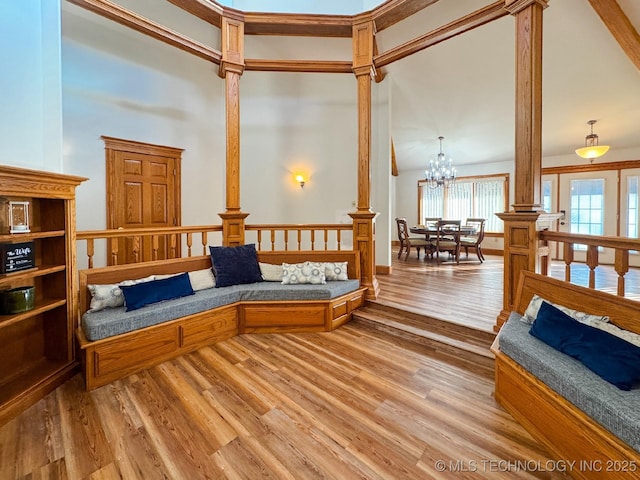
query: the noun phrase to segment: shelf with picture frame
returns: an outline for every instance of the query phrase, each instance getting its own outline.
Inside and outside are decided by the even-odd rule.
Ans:
[[[77,291],[75,275],[76,267],[75,238],[75,189],[85,178],[55,173],[0,166],[0,244],[26,243],[33,248],[33,258],[27,269],[0,274],[0,298],[3,291],[34,286],[35,302],[28,310],[15,312],[7,311],[4,302],[0,301],[0,425],[17,415],[68,379],[77,372],[78,365],[73,336],[76,321],[74,297]],[[17,209],[12,217],[10,208]]]

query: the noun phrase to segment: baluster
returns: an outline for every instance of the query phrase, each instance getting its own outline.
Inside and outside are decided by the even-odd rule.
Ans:
[[[169,258],[176,258],[177,254],[177,247],[176,249],[177,243],[177,234],[171,234],[169,235],[170,245],[170,253]]]
[[[112,265],[118,265],[118,239],[113,239],[115,240],[111,242],[111,249]]]
[[[563,251],[563,255],[565,264],[565,281],[570,283],[571,279],[571,264],[574,260],[574,245],[571,243],[564,243]]]
[[[324,231],[324,250],[328,250],[328,229],[325,228]]]
[[[540,255],[540,271],[541,275],[548,275],[549,265],[549,256],[550,254],[548,245],[548,241],[542,239],[541,246],[538,251],[538,255]]]
[[[94,239],[87,239],[87,253],[88,261],[87,259],[88,267],[89,269],[93,268],[93,258],[95,253],[94,250]]]
[[[262,231],[260,228],[257,232],[257,250],[261,250],[262,235]]]
[[[208,232],[204,231],[202,232],[201,233],[201,238],[203,250],[203,255],[207,255],[208,254],[207,250],[207,246],[208,240],[207,242]]]
[[[587,255],[586,262],[590,269],[589,274],[589,288],[595,289],[595,269],[598,265],[598,257],[599,253],[598,250],[598,246],[594,245],[589,245],[587,248]]]
[[[157,235],[153,235],[152,238],[152,259],[154,260],[158,260],[159,240],[159,236]]]
[[[297,250],[300,251],[301,249],[302,230],[303,229],[298,228],[297,231]]]
[[[311,249],[312,251],[315,250],[315,230],[312,229],[311,232]]]
[[[187,252],[187,256],[190,257],[192,256],[192,233],[190,232],[188,232],[186,236]]]
[[[139,263],[140,259],[140,236],[135,235],[137,236],[133,236],[132,241],[132,247],[133,263]]]
[[[337,230],[337,239],[336,237],[337,245],[337,250],[341,250],[341,234],[342,230]]]
[[[275,249],[275,237],[276,239],[275,231],[274,229],[270,229],[271,239],[271,251],[274,251]]]
[[[629,251],[627,250],[615,249],[615,269],[618,274],[617,291],[617,296],[625,296],[625,275],[629,270]]]
[[[288,251],[289,232],[289,230],[286,230],[285,228],[284,233],[284,238],[285,246],[284,250],[287,251]]]

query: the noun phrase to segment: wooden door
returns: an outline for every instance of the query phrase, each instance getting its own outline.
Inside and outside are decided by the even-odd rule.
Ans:
[[[107,209],[108,229],[155,228],[160,232],[164,228],[180,225],[180,156],[182,150],[127,141],[116,141],[104,137],[107,144]],[[156,239],[149,237],[129,237],[111,242],[108,254],[108,264],[120,264],[176,257],[180,255],[180,239],[169,235],[159,235]],[[110,254],[117,247],[117,256]]]

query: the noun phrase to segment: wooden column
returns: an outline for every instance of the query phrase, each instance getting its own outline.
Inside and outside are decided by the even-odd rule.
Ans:
[[[371,147],[371,82],[376,72],[373,64],[375,27],[372,21],[368,20],[353,25],[352,35],[353,53],[353,71],[356,77],[357,85],[358,111],[358,178],[357,211],[349,214],[353,220],[353,235],[354,249],[360,250],[361,272],[361,283],[367,287],[366,297],[370,299],[376,299],[379,293],[379,286],[375,273],[375,221],[376,213],[372,212],[370,207],[371,197],[370,161]]]
[[[515,163],[515,202],[512,206],[516,212],[542,211],[540,202],[541,198],[542,100],[542,13],[547,4],[547,0],[506,0],[505,7],[516,18],[516,92]]]
[[[538,219],[542,211],[541,202],[542,118],[542,13],[547,4],[547,0],[505,0],[505,7],[516,19],[516,41],[515,156],[515,199],[512,212],[497,214],[504,222],[504,268],[503,309],[498,316],[494,329],[497,331],[507,319],[513,308],[520,272],[524,270],[540,272],[541,259],[548,254],[547,249],[542,247],[538,239]]]
[[[226,136],[226,211],[219,214],[222,219],[223,227],[223,245],[232,246],[244,244],[244,221],[248,214],[241,212],[240,199],[240,78],[244,70],[244,21],[240,18],[232,18],[224,16],[221,23],[222,47],[222,58],[219,70],[219,76],[225,79]]]

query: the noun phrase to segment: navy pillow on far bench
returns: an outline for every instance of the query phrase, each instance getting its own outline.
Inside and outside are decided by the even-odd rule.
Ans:
[[[543,302],[536,318],[530,330],[530,334],[556,349],[578,360],[593,372],[622,390],[629,390],[640,381],[640,348],[622,339],[602,330],[581,323],[573,319],[547,302]]]
[[[235,285],[262,282],[263,279],[259,265],[255,244],[249,244],[234,247],[214,246],[210,246],[210,252],[216,281],[215,288]]]

